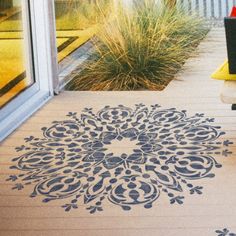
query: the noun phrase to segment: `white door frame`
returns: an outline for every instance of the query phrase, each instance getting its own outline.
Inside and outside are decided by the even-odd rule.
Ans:
[[[25,25],[27,33],[27,36],[31,35],[32,43],[28,43],[28,53],[33,52],[30,56],[33,60],[32,68],[34,69],[34,73],[31,73],[30,76],[34,74],[35,84],[23,92],[7,105],[0,110],[0,142],[17,128],[21,124],[43,105],[54,95],[54,88],[57,93],[57,61],[56,38],[55,30],[54,7],[54,0],[22,0],[25,10],[29,5],[30,9],[31,20],[29,22],[29,16],[25,15]]]

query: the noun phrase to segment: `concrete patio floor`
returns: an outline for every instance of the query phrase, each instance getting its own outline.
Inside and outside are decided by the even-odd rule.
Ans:
[[[131,236],[157,235],[174,236],[206,236],[235,235],[236,225],[236,113],[227,105],[222,103],[219,97],[223,82],[210,79],[210,74],[226,59],[226,52],[223,29],[218,28],[212,30],[199,47],[198,55],[187,62],[182,73],[162,92],[63,92],[52,100],[19,128],[0,145],[0,236],[14,236],[43,235],[58,236],[65,235],[88,236],[96,235]]]

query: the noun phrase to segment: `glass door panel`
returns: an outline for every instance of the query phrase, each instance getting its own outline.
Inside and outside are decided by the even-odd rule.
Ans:
[[[31,42],[29,34],[27,32],[29,26],[28,9],[29,11],[27,1],[23,0],[0,0],[0,109],[4,107],[17,96],[34,84],[34,78],[32,75],[31,71],[30,54]]]
[[[93,0],[55,0],[55,7],[56,23],[57,35],[58,57],[59,62],[69,55],[75,50],[77,49],[90,39],[94,34],[96,30],[96,26],[98,15],[98,10],[97,1]]]
[[[77,68],[83,64],[88,58],[92,49],[92,44],[90,40],[96,33],[98,30],[98,25],[103,21],[105,16],[108,11],[108,6],[111,4],[112,0],[54,0],[55,6],[56,28],[57,42],[59,70],[59,80],[62,85],[67,83],[71,79],[71,73]]]
[[[52,98],[54,94],[54,81],[57,81],[57,69],[55,37],[55,32],[53,12],[54,7],[53,0],[0,0],[0,143],[12,132],[18,127],[35,112]]]

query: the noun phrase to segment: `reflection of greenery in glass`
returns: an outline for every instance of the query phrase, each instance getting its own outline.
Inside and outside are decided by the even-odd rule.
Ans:
[[[90,26],[103,21],[104,17],[109,13],[109,9],[111,1],[112,0],[55,0],[56,20],[57,29],[61,30],[65,29],[65,30],[69,29],[73,30],[74,29],[84,29],[90,27]],[[22,25],[20,22],[21,17],[21,13],[17,13],[12,16],[4,21],[0,22],[0,31],[13,31],[22,30]]]
[[[0,89],[2,89],[2,95],[0,99],[0,108],[33,83],[33,77],[25,77],[24,72],[26,68],[25,59],[25,53],[24,36],[22,29],[22,21],[21,6],[18,0],[18,6],[11,7],[6,7],[3,11],[4,13],[2,17],[0,17]],[[13,3],[17,3],[16,1]]]
[[[22,30],[21,13],[17,13],[7,19],[1,22],[0,23],[0,31],[17,31]]]
[[[68,1],[55,0],[56,16],[57,20],[56,25],[57,23],[57,29],[63,30],[64,29],[82,29],[90,27],[90,26],[95,24],[101,22],[108,13],[111,0],[66,0]]]
[[[179,10],[167,8],[159,2],[152,0],[143,0],[143,4],[136,4],[132,11],[128,11],[122,4],[118,4],[114,11],[114,16],[107,21],[97,36],[99,40],[94,43],[96,51],[85,66],[85,69],[68,85],[68,89],[77,90],[122,90],[145,89],[158,90],[163,89],[174,76],[181,68],[183,64],[206,34],[206,30],[203,26],[203,22],[196,17],[187,15]]]

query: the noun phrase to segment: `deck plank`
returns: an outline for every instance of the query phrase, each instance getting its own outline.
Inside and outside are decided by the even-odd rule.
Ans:
[[[211,31],[205,40],[201,43],[195,56],[187,61],[183,69],[164,91],[114,92],[64,92],[55,97],[2,143],[0,147],[0,236],[68,236],[107,236],[111,235],[116,236],[155,236],[159,235],[172,236],[182,236],[186,235],[197,236],[217,236],[215,231],[229,228],[230,232],[236,232],[236,207],[235,203],[236,185],[236,112],[230,110],[230,105],[224,104],[220,101],[219,93],[223,82],[210,79],[210,75],[226,57],[226,49],[223,29],[219,28]],[[140,103],[150,106],[157,103],[164,109],[175,108],[179,111],[186,110],[188,117],[193,116],[197,113],[204,113],[206,118],[215,118],[213,126],[221,126],[221,130],[227,133],[223,136],[218,138],[218,142],[222,142],[227,139],[234,143],[227,147],[223,145],[213,157],[224,167],[214,170],[215,177],[195,180],[194,184],[204,186],[202,195],[185,195],[185,201],[183,205],[170,205],[167,197],[163,193],[159,200],[154,203],[152,208],[144,209],[142,205],[137,205],[130,211],[124,211],[108,201],[103,204],[104,211],[98,214],[91,214],[86,210],[83,201],[78,203],[78,209],[66,213],[61,206],[68,203],[67,199],[43,203],[43,197],[39,196],[34,198],[30,197],[34,186],[30,185],[26,186],[21,191],[11,190],[17,182],[8,182],[9,175],[17,175],[21,170],[8,168],[16,163],[11,160],[21,154],[14,149],[24,144],[24,138],[32,136],[43,138],[42,127],[50,127],[53,121],[61,121],[69,119],[66,115],[70,112],[76,112],[79,116],[85,108],[93,108],[96,113],[106,105],[115,106],[120,104],[131,108]],[[121,145],[116,149],[129,149],[128,143],[125,147]],[[224,157],[225,149],[232,153]]]

